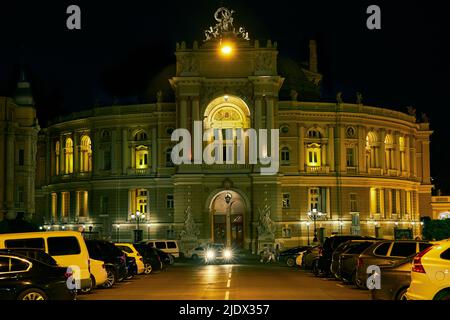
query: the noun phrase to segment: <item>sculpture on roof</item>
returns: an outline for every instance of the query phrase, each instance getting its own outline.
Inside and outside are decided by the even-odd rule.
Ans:
[[[363,102],[363,97],[361,93],[359,92],[356,93],[357,99],[357,104],[362,104]]]
[[[233,33],[235,36],[240,37],[245,40],[249,40],[248,33],[243,27],[239,27],[238,32],[233,25],[234,18],[232,16],[235,10],[230,10],[224,7],[221,7],[215,11],[214,17],[217,22],[216,26],[210,26],[209,29],[205,30],[205,40],[203,41],[208,41],[214,39],[220,39],[224,33]]]

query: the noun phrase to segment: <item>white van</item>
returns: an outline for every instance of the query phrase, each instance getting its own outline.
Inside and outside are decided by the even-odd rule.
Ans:
[[[162,251],[171,255],[175,258],[179,258],[180,255],[179,248],[177,241],[173,240],[150,240],[145,243],[148,244]]]
[[[80,267],[80,285],[82,290],[91,288],[91,279],[89,261],[89,254],[84,240],[81,233],[72,231],[49,231],[47,232],[13,233],[7,234],[0,234],[0,249],[17,248],[27,248],[40,249],[44,251],[55,259],[59,266],[63,267],[76,266]]]

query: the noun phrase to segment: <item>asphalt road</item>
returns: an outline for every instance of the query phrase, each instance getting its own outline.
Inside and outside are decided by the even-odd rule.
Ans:
[[[134,279],[117,284],[112,289],[96,289],[90,294],[78,296],[78,300],[370,300],[370,293],[334,280],[314,277],[310,272],[294,268],[272,264],[265,264],[253,263],[226,265],[204,265],[187,262],[173,265],[159,273],[136,276]]]

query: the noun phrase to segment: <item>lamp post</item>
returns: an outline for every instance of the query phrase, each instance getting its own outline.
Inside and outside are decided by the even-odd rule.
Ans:
[[[136,220],[137,225],[137,229],[135,231],[134,235],[135,237],[134,242],[137,243],[141,241],[142,241],[142,236],[140,228],[140,222],[143,220],[145,220],[145,214],[140,212],[141,211],[136,211],[136,213],[131,215],[131,219],[134,220]]]
[[[117,242],[120,242],[120,224],[117,224],[116,227],[116,236]]]
[[[320,212],[315,208],[313,209],[307,213],[309,218],[314,221],[314,235],[313,242],[318,242],[317,233],[317,229],[316,222],[317,220],[322,218],[323,217],[323,213]]]
[[[310,244],[310,231],[309,233],[310,222],[308,222],[306,223],[307,229],[307,243],[309,247]]]
[[[231,223],[230,218],[231,212],[231,208],[232,202],[231,204],[232,197],[231,193],[227,192],[225,196],[225,201],[227,205],[226,219],[227,235],[227,246],[230,247],[231,243]]]

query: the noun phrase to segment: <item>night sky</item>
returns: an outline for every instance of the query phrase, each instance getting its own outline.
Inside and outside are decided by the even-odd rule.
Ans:
[[[442,1],[422,1],[417,4],[411,1],[303,1],[299,0],[251,1],[186,0],[182,1],[75,1],[13,1],[0,3],[0,95],[12,96],[19,76],[19,65],[23,64],[33,89],[41,127],[53,116],[90,108],[94,105],[109,105],[115,100],[121,103],[153,102],[155,93],[160,87],[169,88],[167,80],[173,72],[175,42],[185,40],[190,46],[194,40],[203,41],[203,30],[214,24],[213,13],[221,5],[235,10],[235,27],[244,26],[252,39],[277,41],[280,55],[303,61],[308,59],[308,41],[312,38],[318,40],[319,70],[324,76],[322,94],[324,101],[335,101],[336,92],[342,91],[344,101],[354,102],[356,91],[362,92],[365,104],[405,111],[407,106],[414,106],[419,114],[426,111],[430,119],[432,130],[432,176],[437,187],[450,195],[450,153],[449,149],[450,126],[446,117],[450,65],[448,13]],[[82,31],[70,31],[66,29],[66,7],[71,4],[80,5],[82,12]],[[382,11],[382,30],[373,31],[366,29],[366,7],[371,4],[378,4]]]

